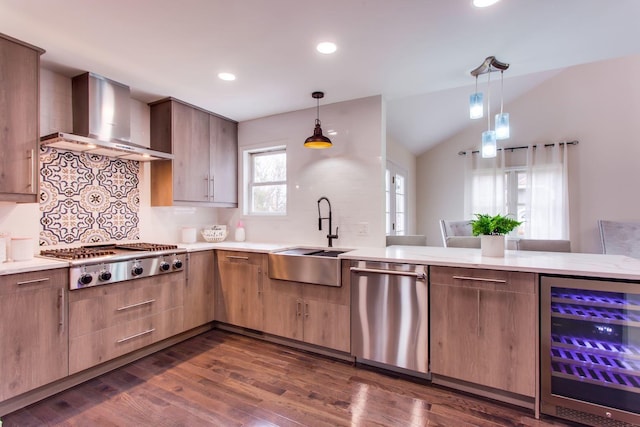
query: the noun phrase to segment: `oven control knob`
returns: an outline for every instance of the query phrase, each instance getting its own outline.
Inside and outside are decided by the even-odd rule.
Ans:
[[[91,274],[87,273],[83,273],[79,278],[78,280],[78,284],[82,286],[84,286],[88,285],[92,282],[93,278]]]
[[[173,268],[176,269],[181,269],[183,266],[183,262],[179,259],[174,259],[173,262]]]
[[[138,264],[135,264],[133,267],[131,272],[133,276],[138,276],[142,274],[144,270],[143,271],[143,267]]]
[[[98,278],[102,281],[107,281],[111,279],[112,275],[112,274],[110,271],[106,270],[102,270],[99,274]]]
[[[170,268],[171,267],[169,263],[165,261],[162,261],[159,267],[161,271],[168,271]]]

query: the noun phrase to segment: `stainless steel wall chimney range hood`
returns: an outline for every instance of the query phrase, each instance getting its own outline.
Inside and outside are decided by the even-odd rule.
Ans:
[[[130,91],[129,87],[113,81],[93,73],[85,73],[72,78],[72,85],[73,133],[58,132],[41,137],[41,145],[47,145],[66,150],[83,152],[131,160],[144,161],[173,159],[173,155],[150,149],[130,142]]]

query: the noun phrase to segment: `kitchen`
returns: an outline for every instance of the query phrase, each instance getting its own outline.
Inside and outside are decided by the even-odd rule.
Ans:
[[[382,175],[385,151],[399,157],[407,153],[389,142],[384,146],[384,120],[385,102],[381,96],[363,97],[350,101],[321,103],[320,114],[324,128],[333,127],[338,130],[332,150],[316,151],[306,150],[299,144],[310,132],[316,112],[309,94],[315,88],[306,88],[300,96],[301,110],[241,122],[239,147],[254,147],[264,143],[287,144],[291,167],[292,189],[290,211],[286,219],[241,217],[245,223],[248,241],[325,246],[327,233],[316,230],[316,200],[323,195],[332,200],[335,222],[340,228],[340,238],[335,244],[342,247],[384,246],[384,200]],[[632,57],[576,67],[551,81],[548,86],[519,99],[513,103],[512,116],[529,117],[533,111],[548,110],[553,118],[552,105],[557,107],[568,129],[547,127],[545,132],[538,122],[549,118],[536,115],[523,131],[534,141],[576,138],[581,142],[572,155],[574,194],[580,194],[573,201],[572,212],[577,212],[576,220],[572,222],[572,245],[577,252],[598,252],[595,218],[633,219],[636,200],[608,200],[616,196],[606,188],[621,180],[636,182],[631,153],[638,149],[631,143],[637,130],[634,120],[602,120],[602,112],[617,111],[616,105],[633,105],[634,95],[624,84],[632,81],[637,60]],[[416,225],[408,228],[426,234],[430,245],[440,245],[436,222],[441,217],[456,217],[461,199],[450,198],[447,193],[461,187],[452,171],[459,170],[457,148],[468,148],[469,135],[480,134],[475,124],[460,135],[419,157],[417,170],[427,178],[416,178],[424,187],[416,196],[420,214],[413,214]],[[141,240],[178,242],[182,226],[202,226],[219,223],[235,227],[241,214],[235,210],[183,206],[170,208],[152,208],[147,187],[150,181],[148,164],[142,163],[139,223]],[[69,116],[59,112],[70,111],[69,82],[58,73],[42,70],[40,89],[44,100],[40,126],[42,134],[69,128]],[[8,230],[19,230],[39,241],[40,214],[36,204],[3,206],[2,227]],[[567,85],[561,78],[574,83],[567,90],[567,98],[585,95],[583,81],[600,102],[594,111],[577,108],[582,102],[573,101],[570,106],[549,102],[548,92],[556,92]],[[150,140],[147,104],[133,100],[132,105],[132,135],[144,146]],[[609,141],[614,123],[618,148],[607,150],[606,174],[595,174],[584,166],[602,157],[602,141]],[[451,176],[453,190],[442,189],[442,179],[430,175]],[[609,85],[587,84],[598,76]],[[608,77],[612,67],[620,77],[612,82]],[[364,223],[369,235],[358,232]],[[475,63],[462,66],[462,74]],[[468,95],[466,90],[459,96],[464,101]],[[43,109],[48,102],[56,108]],[[118,72],[108,73],[108,77],[117,77]],[[481,52],[475,62],[488,54]],[[470,85],[470,77],[466,75],[465,85]],[[632,108],[620,112],[631,115]],[[176,96],[164,91],[161,96]],[[378,179],[380,185],[370,185]]]

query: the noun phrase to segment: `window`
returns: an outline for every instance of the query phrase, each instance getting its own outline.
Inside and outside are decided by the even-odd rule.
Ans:
[[[285,147],[271,147],[263,149],[245,152],[245,163],[247,170],[246,177],[248,174],[245,213],[256,215],[286,215],[287,197],[287,160]]]
[[[569,239],[569,200],[567,180],[568,162],[565,144],[554,144],[538,147],[530,146],[525,150],[514,149],[510,150],[501,150],[501,154],[493,159],[484,159],[474,155],[468,156],[466,162],[465,195],[465,218],[472,218],[475,213],[508,214],[524,223],[511,233],[518,237],[538,239]]]
[[[407,194],[406,183],[406,172],[392,162],[387,162],[387,166],[385,178],[386,194],[386,235],[406,235],[406,198]]]

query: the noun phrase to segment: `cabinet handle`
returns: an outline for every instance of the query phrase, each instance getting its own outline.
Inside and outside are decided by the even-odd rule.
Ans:
[[[33,284],[45,282],[50,280],[50,278],[46,277],[48,278],[42,278],[30,280],[16,282],[18,283],[16,284],[20,286],[23,285]]]
[[[215,200],[215,190],[214,179],[215,179],[212,175],[209,181],[209,187],[208,194],[210,194],[210,200]]]
[[[297,300],[296,305],[296,316],[299,317],[300,317],[302,313],[301,312],[301,306],[302,304],[300,300]]]
[[[457,276],[455,275],[451,277],[454,279],[472,281],[479,281],[484,282],[497,283],[506,284],[507,282],[506,280],[500,279],[480,278],[476,277],[462,276]]]
[[[227,255],[226,258],[229,259],[240,260],[244,260],[248,261],[249,259],[249,257],[247,256],[237,256]]]
[[[58,296],[59,312],[59,328],[60,332],[64,332],[64,315],[65,309],[64,311],[65,303],[65,294],[64,289],[60,289],[59,292]]]
[[[477,336],[480,337],[480,290],[477,290]]]
[[[150,304],[156,301],[155,299],[152,299],[145,301],[129,305],[121,307],[116,309],[116,311],[122,311],[133,308],[145,305]]]
[[[303,304],[305,305],[305,317],[308,318],[309,316],[309,304],[307,303]]]
[[[34,182],[36,167],[35,163],[36,159],[35,155],[35,151],[35,149],[28,150],[28,157],[30,160],[29,182],[29,186],[32,190],[34,187]]]
[[[155,331],[155,328],[152,328],[145,331],[132,335],[128,337],[117,340],[116,343],[122,343],[141,336],[151,333]]]
[[[358,273],[372,273],[384,275],[392,275],[403,276],[414,277],[418,280],[426,280],[426,276],[424,273],[420,273],[405,271],[386,270],[380,269],[375,269],[355,267],[351,267],[350,271]]]
[[[207,194],[204,196],[208,201],[210,197],[210,182],[209,175],[207,175],[204,179],[206,187],[207,187]]]

